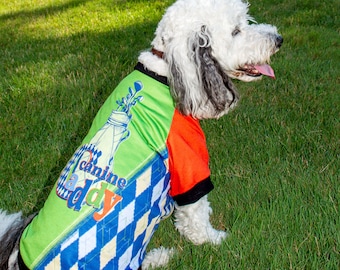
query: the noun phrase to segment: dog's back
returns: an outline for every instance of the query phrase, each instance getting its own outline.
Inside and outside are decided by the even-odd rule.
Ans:
[[[14,270],[19,269],[17,256],[19,249],[19,243],[20,237],[22,233],[27,225],[33,218],[36,215],[34,214],[25,219],[23,218],[21,212],[12,214],[8,214],[4,211],[0,210],[0,245],[0,270]]]

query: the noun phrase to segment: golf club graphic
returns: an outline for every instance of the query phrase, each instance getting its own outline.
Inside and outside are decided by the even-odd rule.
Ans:
[[[118,106],[111,114],[104,125],[97,132],[88,144],[83,145],[74,155],[65,168],[60,177],[57,184],[57,195],[63,199],[67,200],[73,192],[79,191],[79,187],[83,188],[81,192],[72,195],[73,200],[78,200],[80,196],[89,191],[91,186],[103,181],[113,184],[120,188],[124,188],[126,181],[114,173],[114,157],[119,145],[129,137],[130,134],[128,126],[132,118],[132,116],[129,110],[144,98],[137,95],[143,88],[142,83],[138,81],[134,83],[134,90],[129,86],[127,96],[116,102]]]

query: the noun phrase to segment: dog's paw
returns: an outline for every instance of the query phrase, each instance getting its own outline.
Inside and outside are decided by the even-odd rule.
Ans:
[[[176,206],[175,217],[175,226],[179,233],[185,237],[195,245],[200,245],[204,243],[210,243],[218,245],[229,235],[225,232],[214,229],[210,222],[210,214],[213,213],[206,195],[200,199],[194,203],[182,206]]]
[[[142,264],[142,269],[145,270],[151,269],[163,266],[167,266],[166,265],[174,254],[175,254],[175,252],[174,248],[169,248],[159,247],[148,252],[145,257]]]
[[[179,230],[182,236],[183,235],[184,236],[195,245],[201,245],[205,243],[210,243],[216,245],[220,245],[224,239],[228,236],[228,233],[227,233],[223,231],[216,230],[212,227],[210,226],[203,229],[202,230],[202,226],[200,229],[192,230],[192,228],[187,228],[184,230]]]
[[[215,245],[220,245],[224,239],[225,240],[227,238],[228,234],[227,232],[223,231],[216,230],[212,228],[207,234],[207,237],[206,242],[207,242],[211,243]]]

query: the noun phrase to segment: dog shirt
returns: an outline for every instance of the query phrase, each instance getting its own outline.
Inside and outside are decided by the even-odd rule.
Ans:
[[[195,202],[212,190],[205,138],[198,121],[190,116],[183,116],[176,109],[165,78],[147,70],[139,63],[133,72],[126,77],[116,88],[102,106],[94,120],[88,134],[65,167],[43,207],[38,214],[26,228],[20,240],[20,255],[27,268],[33,269],[139,269],[146,252],[146,246],[161,220],[172,213],[174,201],[181,205]]]

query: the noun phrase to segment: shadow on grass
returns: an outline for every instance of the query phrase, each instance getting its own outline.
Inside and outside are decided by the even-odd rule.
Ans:
[[[138,52],[146,47],[140,47],[139,33],[146,34],[144,30],[145,25],[140,27],[136,25],[131,27],[126,28],[115,31],[97,35],[89,34],[82,34],[81,36],[73,37],[73,44],[72,49],[78,51],[79,41],[84,42],[81,47],[85,50],[97,47],[92,53],[83,53],[82,68],[85,72],[84,77],[91,81],[91,77],[95,80],[90,84],[94,87],[89,89],[90,102],[87,108],[80,112],[82,116],[78,124],[77,131],[72,133],[70,137],[65,136],[66,141],[64,147],[61,151],[61,158],[57,160],[56,165],[51,171],[45,185],[44,192],[39,196],[38,203],[35,207],[36,211],[41,208],[51,188],[54,184],[63,168],[76,150],[87,133],[94,118],[97,112],[106,99],[114,89],[121,79],[128,73],[132,71],[134,66],[137,61]],[[69,46],[66,41],[58,40],[58,44]],[[122,40],[126,40],[127,44],[124,45],[120,42],[116,42],[117,39]],[[78,88],[74,88],[70,91],[81,91],[84,89]],[[100,71],[98,71],[101,63],[106,66]],[[98,51],[103,53],[98,57],[94,56]],[[94,72],[98,74],[95,76],[91,76]],[[93,45],[84,45],[88,42]],[[56,44],[54,40],[49,43]],[[92,57],[97,58],[94,62]],[[152,33],[147,35],[152,37]],[[77,98],[77,94],[75,94],[75,99]],[[112,60],[108,63],[108,59]],[[150,29],[150,26],[145,27]]]
[[[87,2],[91,2],[94,0],[71,0],[71,1],[64,3],[59,4],[59,5],[54,3],[48,6],[42,7],[32,10],[27,10],[14,12],[10,12],[6,14],[0,15],[0,21],[3,21],[17,19],[21,18],[25,21],[29,20],[33,18],[36,18],[48,15],[52,15],[61,12],[63,12],[68,9],[77,7],[86,4]],[[112,0],[116,6],[123,7],[125,3],[126,5],[126,0]],[[129,1],[132,2],[149,2],[147,1],[141,1],[136,0],[134,1]]]
[[[39,147],[38,151],[42,152],[43,145],[52,137],[51,143],[56,145],[53,149],[59,153],[60,159],[51,161],[52,167],[45,182],[40,194],[35,195],[37,203],[31,211],[38,211],[43,205],[51,189],[58,178],[60,173],[88,131],[97,111],[120,80],[133,69],[140,51],[149,47],[157,21],[149,21],[148,23],[131,25],[103,33],[83,32],[66,38],[44,38],[37,40],[24,35],[19,39],[13,40],[6,44],[0,44],[4,53],[0,60],[3,64],[0,70],[0,75],[7,79],[0,83],[0,111],[6,112],[6,123],[13,123],[22,122],[10,132],[3,129],[0,133],[0,141],[18,135],[23,144],[23,149],[15,149],[15,145],[10,143],[3,148],[4,152],[11,151],[21,151],[17,163],[5,165],[11,169],[18,180],[12,181],[21,181],[18,185],[25,189],[30,189],[31,182],[40,174],[36,170],[25,172],[22,168],[22,164],[26,162],[28,169],[35,166],[28,161],[33,147]],[[74,0],[62,5],[51,6],[30,11],[23,11],[0,16],[0,22],[20,18],[22,24],[28,23],[30,19],[81,5],[87,1]],[[36,88],[35,81],[28,78],[23,84],[30,82],[32,86],[22,85],[12,78],[20,77],[20,70],[33,66],[33,70],[24,70],[25,76],[36,76],[37,71],[43,73],[47,67],[47,76],[55,78],[46,80],[47,86],[42,82],[37,83],[47,91],[31,90]],[[19,131],[20,127],[36,125],[38,129],[30,128],[27,133]],[[0,31],[4,33],[6,25],[2,25]],[[7,186],[2,185],[1,191],[5,192]],[[123,6],[125,1],[118,1],[119,5]],[[15,89],[22,91],[19,95]],[[27,90],[33,93],[22,93]],[[44,160],[40,164],[44,168]],[[31,146],[38,143],[41,146]],[[43,69],[38,70],[41,65]]]
[[[49,6],[48,6],[32,10],[22,11],[12,12],[0,16],[0,21],[10,20],[15,19],[22,18],[25,20],[43,16],[47,15],[52,15],[59,12],[64,11],[67,9],[76,7],[77,6],[81,5],[91,0],[73,0],[59,5],[54,4]]]

